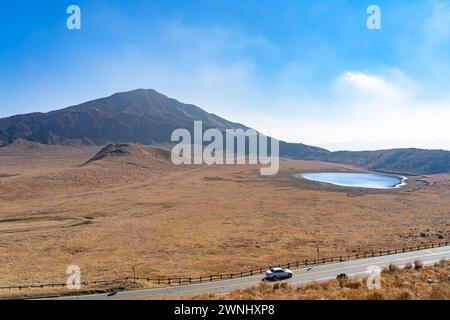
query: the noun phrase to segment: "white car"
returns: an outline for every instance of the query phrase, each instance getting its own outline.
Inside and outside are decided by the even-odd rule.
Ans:
[[[266,271],[265,276],[266,274],[266,279],[271,280],[275,280],[287,278],[291,278],[293,274],[291,270],[287,269],[285,269],[278,267],[274,267],[276,268],[271,268],[271,269]]]

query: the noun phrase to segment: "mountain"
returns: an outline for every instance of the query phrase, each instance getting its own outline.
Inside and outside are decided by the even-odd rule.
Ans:
[[[108,97],[91,101],[64,109],[45,113],[33,113],[0,119],[0,145],[10,143],[18,139],[22,139],[47,144],[59,144],[74,143],[102,145],[110,143],[131,142],[143,144],[167,143],[173,130],[180,128],[192,128],[194,120],[202,120],[204,129],[213,128],[247,128],[240,124],[230,122],[213,114],[208,113],[196,106],[182,103],[174,99],[169,98],[153,90],[140,89],[128,92],[118,93]]]
[[[150,89],[140,89],[132,91],[119,93],[106,97],[63,109],[46,113],[33,113],[0,119],[0,145],[8,145],[20,139],[47,144],[79,144],[98,145],[132,143],[148,145],[169,143],[172,131],[178,128],[185,128],[192,132],[194,121],[202,120],[204,130],[211,128],[226,129],[248,129],[245,125],[232,122],[210,113],[194,105],[182,103]],[[320,148],[299,143],[289,143],[280,141],[280,156],[294,159],[315,160],[335,162],[358,165],[373,170],[410,174],[429,174],[450,172],[450,152],[442,150],[398,149],[374,151],[354,152],[349,151],[333,152]]]
[[[426,150],[420,149],[408,148],[406,149],[396,149],[372,151],[363,151],[359,152],[345,151],[333,152],[324,157],[323,160],[331,162],[353,164],[373,170],[404,174],[435,174],[439,173],[450,172],[450,152],[443,150]]]

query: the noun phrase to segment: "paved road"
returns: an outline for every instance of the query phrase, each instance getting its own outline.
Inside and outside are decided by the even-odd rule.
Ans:
[[[364,275],[368,275],[367,267],[375,265],[381,268],[387,266],[391,263],[401,267],[410,262],[414,262],[415,259],[420,259],[424,264],[429,265],[444,259],[450,259],[450,246],[443,247],[379,257],[368,258],[338,263],[320,265],[309,268],[305,268],[293,270],[293,277],[286,281],[293,286],[315,281],[323,281],[336,278],[337,275],[344,273],[350,276]],[[149,289],[121,292],[112,295],[104,294],[64,297],[56,298],[58,299],[101,300],[154,299],[167,299],[188,298],[196,295],[213,293],[218,294],[231,292],[235,289],[248,287],[260,283],[264,275],[258,275],[243,278],[182,286],[153,289]]]

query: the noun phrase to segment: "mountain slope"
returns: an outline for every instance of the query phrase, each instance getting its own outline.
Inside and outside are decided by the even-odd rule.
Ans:
[[[396,149],[372,151],[365,151],[357,152],[345,151],[333,152],[323,157],[323,160],[332,162],[352,164],[368,168],[374,170],[398,173],[411,174],[433,174],[445,172],[450,172],[450,152],[443,150],[427,150],[410,148],[408,149]]]
[[[18,139],[24,139],[45,144],[61,144],[77,142],[84,144],[91,144],[126,143],[131,142],[144,144],[161,143],[167,143],[173,130],[180,128],[192,129],[194,120],[201,120],[205,129],[210,128],[246,128],[242,125],[230,122],[215,115],[208,113],[196,106],[182,103],[174,99],[169,98],[153,90],[140,90],[118,93],[106,98],[98,99],[68,108],[47,113],[35,113],[0,119],[0,144],[8,144]]]
[[[153,147],[149,147],[135,144],[109,144],[103,148],[83,165],[88,166],[94,164],[106,164],[104,163],[113,164],[123,164],[136,166],[142,168],[156,170],[154,169],[163,170],[172,169],[175,165],[172,163],[170,150]]]
[[[209,113],[194,105],[182,103],[159,93],[154,90],[139,89],[133,91],[118,93],[108,97],[91,101],[75,106],[47,113],[35,113],[13,116],[8,118],[0,119],[0,146],[10,144],[20,139],[48,144],[89,144],[98,145],[132,143],[137,143],[146,145],[170,143],[170,138],[172,131],[178,128],[185,128],[192,132],[194,121],[203,121],[203,131],[210,128],[227,129],[248,129],[244,125],[232,122]],[[450,172],[450,152],[442,150],[400,149],[374,151],[354,152],[349,151],[333,152],[320,148],[299,143],[289,143],[280,141],[280,156],[296,159],[327,161],[358,165],[373,170],[410,174],[430,174],[446,172]]]

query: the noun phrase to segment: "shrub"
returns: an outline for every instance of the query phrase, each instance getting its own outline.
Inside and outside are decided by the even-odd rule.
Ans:
[[[338,280],[339,285],[341,288],[345,287],[348,281],[348,276],[346,274],[342,273],[343,274],[339,274],[336,278],[337,282]]]
[[[347,278],[349,277],[344,273],[339,274],[336,278],[338,280],[348,279]]]
[[[280,284],[280,288],[283,289],[287,289],[289,286],[287,282],[284,282]]]
[[[404,269],[407,270],[411,270],[413,268],[412,263],[408,262],[405,266]]]
[[[445,267],[446,265],[446,261],[447,260],[444,259],[440,260],[441,261],[435,263],[434,266],[437,267]]]
[[[392,274],[393,273],[397,273],[399,270],[398,266],[394,265],[395,264],[390,264],[388,267],[388,272]]]
[[[348,281],[347,280],[346,286],[347,288],[354,289],[358,289],[363,287],[363,283],[361,279],[353,279]]]
[[[417,270],[421,269],[422,267],[423,269],[423,262],[421,260],[417,259],[414,262],[414,268]]]

